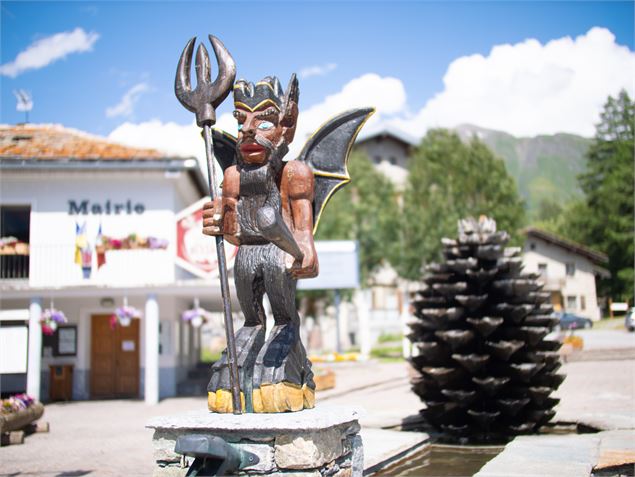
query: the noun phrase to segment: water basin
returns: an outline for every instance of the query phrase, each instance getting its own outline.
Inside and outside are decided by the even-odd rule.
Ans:
[[[433,444],[373,474],[373,476],[389,476],[393,477],[400,476],[435,477],[462,477],[474,475],[486,463],[502,451],[503,446],[460,446]]]

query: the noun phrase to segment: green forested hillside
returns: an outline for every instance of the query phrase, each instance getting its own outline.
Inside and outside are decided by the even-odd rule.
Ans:
[[[471,125],[461,125],[455,129],[462,139],[468,139],[475,135],[504,160],[508,171],[517,182],[520,194],[526,202],[530,219],[534,217],[542,201],[561,204],[582,196],[576,177],[587,169],[585,155],[591,143],[590,139],[570,134],[541,135],[531,138],[518,138],[504,132],[487,129]]]

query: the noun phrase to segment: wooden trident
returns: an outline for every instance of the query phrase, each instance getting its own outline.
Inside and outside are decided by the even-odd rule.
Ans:
[[[214,165],[214,152],[211,128],[216,123],[216,108],[226,99],[232,88],[235,79],[236,69],[234,60],[220,40],[209,34],[209,38],[216,57],[219,70],[217,78],[212,82],[209,56],[206,47],[201,43],[197,49],[195,65],[197,81],[196,89],[192,90],[190,78],[191,62],[196,36],[189,40],[184,49],[179,60],[175,81],[175,95],[184,107],[195,114],[197,125],[203,128],[203,135],[205,143],[210,195],[212,202],[220,193],[219,184]],[[241,414],[241,403],[236,349],[231,309],[231,304],[223,239],[222,235],[215,237],[223,303],[225,327],[227,342],[227,356],[230,376],[233,410],[233,414]]]

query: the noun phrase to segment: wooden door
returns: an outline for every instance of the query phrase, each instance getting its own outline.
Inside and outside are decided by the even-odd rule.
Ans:
[[[117,359],[116,364],[116,369],[115,390],[118,397],[138,397],[139,393],[139,333],[140,319],[133,319],[128,327],[117,326],[118,344],[115,346]]]
[[[140,320],[134,318],[128,327],[116,326],[113,330],[110,325],[110,315],[92,315],[91,346],[91,398],[114,398],[137,397],[139,393],[139,330]]]

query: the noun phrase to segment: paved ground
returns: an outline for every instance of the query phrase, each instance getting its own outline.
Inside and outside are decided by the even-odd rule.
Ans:
[[[92,476],[150,475],[152,469],[151,432],[143,427],[151,417],[206,407],[205,398],[176,398],[165,400],[155,406],[148,406],[140,401],[94,401],[47,405],[44,418],[51,423],[51,433],[27,436],[25,444],[0,448],[0,476]],[[599,428],[632,434],[635,424],[635,359],[615,359],[608,361],[569,362],[561,368],[568,376],[556,394],[562,399],[557,409],[556,420],[581,421]],[[335,389],[318,393],[318,401],[362,407],[367,411],[361,420],[363,428],[371,430],[396,425],[405,417],[417,413],[422,406],[418,399],[409,389],[409,366],[404,363],[370,363],[344,363],[335,365],[337,384]],[[627,343],[628,349],[631,336],[616,331],[593,335],[594,331],[585,332],[585,347],[603,350],[604,343]],[[391,444],[389,435],[371,431],[368,435],[368,462],[377,457],[371,449]],[[408,445],[395,440],[394,445]]]
[[[151,443],[152,432],[144,428],[146,422],[152,417],[206,407],[206,398],[175,398],[164,400],[155,406],[147,406],[141,401],[120,400],[75,402],[67,404],[47,404],[44,419],[50,422],[51,432],[47,434],[35,434],[27,437],[25,444],[0,448],[0,476],[94,476],[151,475],[153,467]],[[402,417],[418,412],[421,406],[419,400],[408,389],[408,365],[404,363],[345,363],[334,365],[338,385],[336,389],[318,393],[317,401],[360,407],[366,411],[361,421],[363,426],[399,424]],[[386,433],[370,433],[366,437],[369,446],[365,453],[369,462],[375,463],[386,456]],[[414,439],[395,439],[395,449],[402,450],[421,441],[421,435]]]
[[[560,398],[561,402],[557,407],[555,421],[580,422],[602,430],[627,429],[635,429],[635,360],[628,360],[596,361],[572,362],[563,365],[562,372],[568,376],[553,396]]]
[[[635,336],[624,331],[585,330],[576,333],[584,338],[584,349],[570,356],[571,360],[561,368],[567,377],[554,396],[561,398],[554,421],[582,423],[604,431],[598,433],[578,435],[520,436],[506,446],[504,451],[485,465],[476,477],[539,477],[555,475],[562,477],[589,476],[594,468],[598,470],[635,462],[635,360],[633,356]]]
[[[331,367],[336,371],[337,381],[336,388],[318,394],[318,399],[334,403],[360,406],[366,412],[360,420],[363,427],[382,428],[394,427],[400,425],[402,420],[407,416],[417,414],[422,407],[421,401],[410,389],[410,378],[413,374],[412,368],[404,362],[392,363],[384,363],[372,362],[363,364],[359,363],[344,363]]]
[[[618,349],[622,350],[627,349],[635,349],[635,332],[630,333],[625,330],[591,330],[580,330],[575,332],[575,334],[581,336],[584,340],[584,350],[596,350],[600,349],[604,350],[613,349]]]

